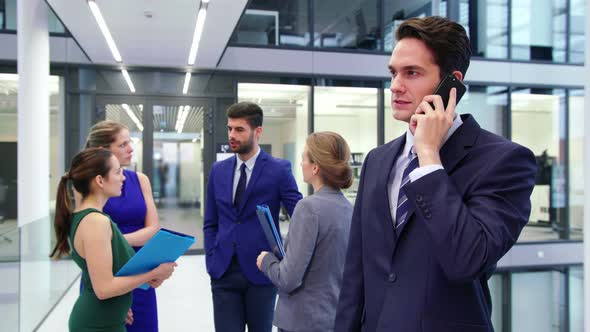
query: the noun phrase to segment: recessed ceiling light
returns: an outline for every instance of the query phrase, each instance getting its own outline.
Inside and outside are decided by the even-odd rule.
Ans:
[[[88,0],[88,4],[95,19],[101,31],[114,58],[116,62],[122,62],[121,56],[109,30],[98,6],[94,0]]]
[[[208,1],[203,1],[198,13],[195,28],[192,42],[189,54],[188,61],[188,65],[194,65],[196,58],[200,40],[202,34],[207,12],[207,6],[202,5],[208,3]]]

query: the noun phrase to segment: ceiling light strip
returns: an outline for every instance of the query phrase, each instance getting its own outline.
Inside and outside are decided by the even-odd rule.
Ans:
[[[123,109],[125,110],[127,114],[135,124],[140,131],[143,131],[144,128],[142,124],[134,113],[128,105],[129,104],[122,104]]]
[[[131,92],[134,93],[136,92],[135,88],[127,70],[123,69],[121,71],[124,78],[127,83],[128,86]]]
[[[187,72],[185,76],[184,84],[182,92],[183,94],[187,94],[191,78],[191,73],[189,72]]]
[[[202,5],[208,3],[208,2],[203,1],[199,10],[197,17],[193,39],[188,59],[188,65],[194,65],[196,58],[199,44],[203,30],[207,12],[207,6]]]
[[[123,62],[120,54],[109,30],[104,19],[98,6],[94,0],[88,0],[88,4],[95,19],[105,39],[116,62]]]

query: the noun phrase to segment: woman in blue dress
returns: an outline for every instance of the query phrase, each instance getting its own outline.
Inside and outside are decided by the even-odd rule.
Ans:
[[[159,230],[160,226],[149,180],[147,176],[139,172],[125,169],[124,174],[125,178],[121,196],[110,198],[102,210],[110,216],[117,225],[130,245],[137,251]],[[122,167],[129,166],[131,162],[133,150],[130,137],[129,129],[124,125],[117,122],[107,120],[99,122],[91,128],[86,144],[86,148],[93,147],[104,147],[112,151],[119,161]],[[133,291],[133,301],[128,319],[132,324],[127,324],[127,331],[132,332],[138,331],[147,332],[158,331],[157,302],[154,288],[143,290],[138,288]]]

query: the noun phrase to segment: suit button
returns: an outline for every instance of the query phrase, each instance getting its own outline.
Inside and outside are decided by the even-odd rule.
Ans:
[[[432,214],[428,211],[429,212],[425,212],[424,215],[426,219],[430,219],[432,216]]]
[[[232,247],[235,247],[233,248],[237,247],[237,244],[235,242],[232,242]]]
[[[396,281],[397,279],[397,275],[395,273],[391,273],[388,278],[388,281],[392,283]]]
[[[415,199],[417,203],[418,201],[418,203],[423,201],[423,196],[420,194],[416,194]]]

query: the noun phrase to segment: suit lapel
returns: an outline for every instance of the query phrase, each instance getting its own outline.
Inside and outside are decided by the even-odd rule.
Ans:
[[[377,198],[380,202],[375,206],[383,206],[384,208],[379,211],[381,218],[377,218],[383,223],[384,234],[386,243],[389,247],[390,251],[393,251],[393,243],[395,239],[394,224],[391,215],[390,206],[390,197],[388,189],[388,184],[393,180],[392,175],[392,170],[395,166],[395,162],[406,141],[405,134],[388,144],[383,156],[376,156],[378,163],[381,159],[381,166],[378,174],[383,175],[383,180],[377,180],[378,182]]]
[[[470,114],[462,115],[463,124],[452,134],[440,150],[441,162],[446,173],[450,175],[459,163],[468,153],[470,148],[475,142],[479,133],[480,127]],[[407,221],[396,230],[397,236],[399,237],[408,223],[412,222],[414,213],[416,209],[415,205],[411,203],[408,213]]]
[[[254,165],[250,179],[248,182],[244,196],[241,200],[238,212],[241,211],[244,207],[249,198],[254,186],[255,186],[257,181],[262,173],[263,170],[268,160],[269,156],[265,152],[261,150],[259,155]]]

